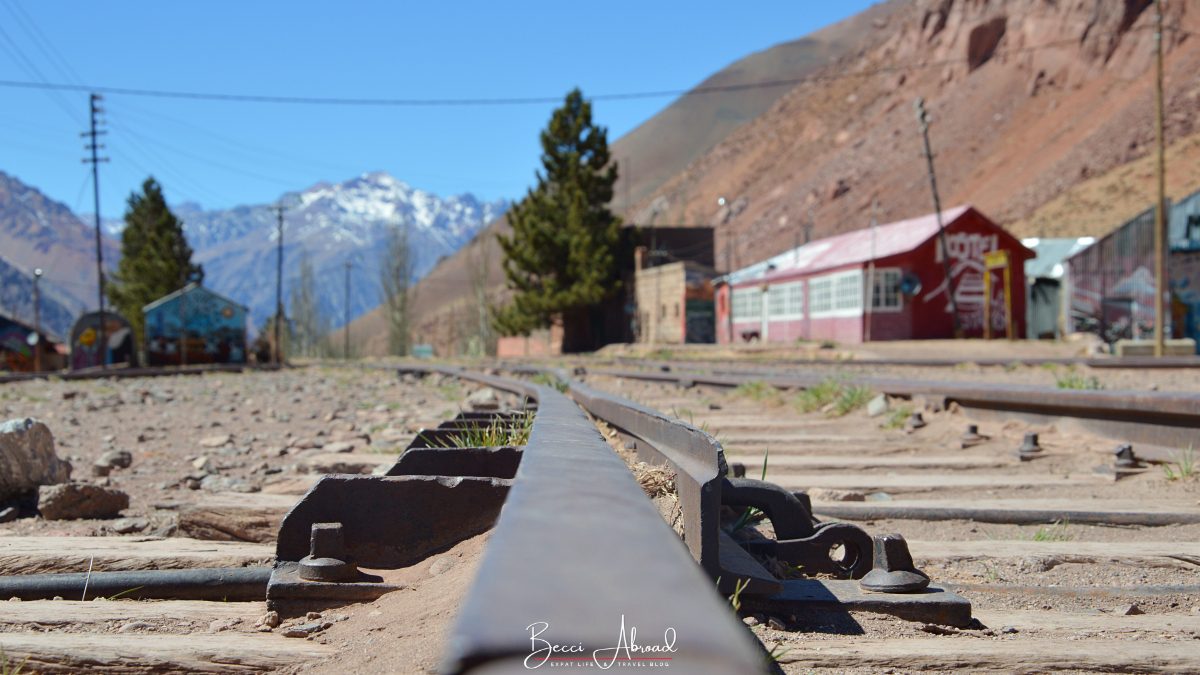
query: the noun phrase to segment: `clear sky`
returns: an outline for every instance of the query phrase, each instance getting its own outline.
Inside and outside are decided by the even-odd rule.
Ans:
[[[250,95],[406,99],[480,99],[560,96],[577,85],[588,95],[688,88],[742,56],[800,37],[870,6],[869,0],[636,1],[330,2],[249,0],[72,2],[61,0],[0,0],[0,80]],[[170,202],[195,201],[210,209],[271,201],[283,192],[379,169],[440,196],[468,192],[486,199],[521,197],[532,182],[538,156],[537,135],[555,105],[546,103],[500,106],[363,107],[182,100],[111,94],[105,97],[108,163],[101,166],[101,210],[105,217],[120,217],[126,197],[152,172],[163,184]],[[87,126],[87,93],[55,92],[0,86],[0,167],[80,213],[92,212],[91,182],[79,135]],[[614,141],[672,101],[664,98],[596,102],[595,115]]]

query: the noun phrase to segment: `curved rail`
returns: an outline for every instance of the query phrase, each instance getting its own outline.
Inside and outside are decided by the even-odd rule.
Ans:
[[[763,673],[766,664],[759,648],[647,498],[623,462],[577,405],[553,388],[445,367],[429,366],[400,370],[438,372],[536,399],[538,406],[531,433],[510,491],[487,546],[478,572],[451,633],[444,668],[447,672],[524,672],[532,650],[553,644],[572,650],[553,655],[562,658],[591,658],[595,649],[603,650],[600,662],[632,654],[615,650],[636,626],[636,641],[643,646],[670,644],[672,652],[649,654],[671,658],[670,666],[689,673]]]

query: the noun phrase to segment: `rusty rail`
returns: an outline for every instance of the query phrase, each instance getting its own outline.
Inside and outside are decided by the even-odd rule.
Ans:
[[[842,380],[848,384],[862,385],[892,396],[933,398],[943,406],[955,403],[969,415],[991,419],[1021,418],[1034,423],[1073,423],[1081,429],[1127,442],[1179,448],[1195,443],[1200,424],[1200,394],[1187,392],[1116,390],[1068,390],[1029,385],[970,383],[873,377],[851,375]],[[702,385],[733,388],[751,381],[759,381],[784,389],[806,389],[827,379],[817,374],[773,374],[769,372],[713,369],[707,372],[662,366],[670,370],[639,370],[600,368],[587,369],[591,374],[676,384],[683,386]],[[1142,448],[1137,453],[1143,458],[1162,461],[1170,459],[1170,452],[1162,448]]]

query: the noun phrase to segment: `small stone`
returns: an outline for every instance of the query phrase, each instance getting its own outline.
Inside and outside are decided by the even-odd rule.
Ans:
[[[16,507],[11,506],[1,509],[0,510],[0,523],[6,523],[17,519],[18,515]]]
[[[862,493],[849,490],[834,489],[828,488],[813,488],[807,491],[807,493],[812,501],[836,502],[861,502],[866,500],[866,496]]]
[[[873,418],[885,414],[889,409],[889,405],[887,397],[883,394],[879,394],[869,401],[866,408],[868,416]]]
[[[499,410],[500,404],[499,396],[495,390],[489,387],[485,387],[469,395],[466,402],[473,411],[492,411]]]
[[[747,626],[754,626],[760,623],[756,617],[752,616],[748,616],[743,618],[743,623]]]
[[[456,561],[454,557],[447,555],[443,555],[434,560],[429,569],[429,573],[432,575],[439,575],[451,569],[455,565]]]
[[[108,477],[112,470],[113,467],[97,463],[96,463],[92,465],[92,475],[95,477]]]
[[[1010,626],[1003,626],[1001,629],[1001,634],[1015,634],[1019,632],[1017,628],[1013,626],[1009,625]]]
[[[281,619],[279,615],[276,611],[269,611],[261,617],[255,624],[261,626],[266,626],[270,628],[275,628],[279,626],[281,622]]]
[[[54,596],[52,599],[52,600],[57,601],[61,601],[64,599],[63,596]]]
[[[313,620],[322,618],[322,613],[314,611],[310,611],[306,613],[306,619]]]
[[[767,623],[768,627],[774,630],[782,631],[786,630],[786,625],[779,619],[775,617],[769,617]]]
[[[145,530],[149,525],[149,521],[144,518],[122,518],[113,522],[110,528],[113,532],[120,534],[129,534]]]
[[[209,625],[209,632],[221,632],[231,630],[243,621],[239,618],[214,619]]]
[[[143,621],[131,621],[121,626],[117,631],[121,633],[126,633],[141,630],[153,630],[155,626],[153,624]]]
[[[205,437],[200,442],[200,446],[207,448],[217,448],[223,446],[232,442],[232,437],[228,434]]]
[[[1137,604],[1129,604],[1115,607],[1111,612],[1114,614],[1122,616],[1141,615],[1145,612],[1139,608]]]
[[[129,495],[122,491],[99,486],[79,483],[66,483],[57,485],[41,486],[38,491],[38,509],[45,520],[57,520],[87,518],[104,518],[115,517],[124,509],[129,508]]]
[[[354,450],[355,444],[351,442],[341,441],[330,443],[324,446],[323,451],[331,453],[348,453]]]
[[[216,471],[215,466],[210,457],[206,456],[201,456],[192,461],[192,465],[195,470],[206,473],[212,473]]]
[[[318,622],[289,627],[281,633],[284,637],[297,638],[306,638],[322,630],[324,625]]]
[[[122,450],[111,450],[102,454],[95,464],[109,467],[110,468],[128,468],[132,465],[133,457],[131,451],[120,449]]]
[[[20,602],[21,598],[15,596],[9,598],[9,602]]]

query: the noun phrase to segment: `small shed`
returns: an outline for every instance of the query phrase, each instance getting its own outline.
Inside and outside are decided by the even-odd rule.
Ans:
[[[110,310],[106,310],[102,313],[98,311],[86,313],[78,318],[72,327],[70,341],[70,369],[75,370],[98,367],[105,364],[111,365],[124,364],[128,366],[137,366],[137,358],[132,329],[128,321],[122,316]],[[100,336],[103,331],[106,344],[102,345]],[[103,321],[104,331],[100,330]]]
[[[712,268],[692,261],[681,261],[650,267],[640,267],[645,257],[640,249],[637,256],[639,268],[635,272],[636,331],[635,336],[638,343],[657,344],[714,343],[713,279],[716,275]]]
[[[994,251],[1007,251],[1011,277],[1011,305],[1015,336],[1025,335],[1025,292],[1024,263],[1035,254],[972,206],[962,206],[942,212],[948,256],[943,254],[936,213],[852,232],[810,242],[718,279],[717,304],[717,334],[719,342],[821,340],[854,343],[877,340],[954,338],[954,328],[946,269],[952,279],[960,326],[968,337],[983,336],[984,302],[989,302],[993,335],[1003,335],[1008,321],[1002,273],[985,269],[984,254]],[[991,297],[985,298],[984,274],[991,274]]]
[[[1062,302],[1062,285],[1065,277],[1067,261],[1070,257],[1094,243],[1095,237],[1074,238],[1022,238],[1022,244],[1036,253],[1036,258],[1027,261],[1024,268],[1028,291],[1027,304],[1027,337],[1034,339],[1057,339],[1062,337],[1065,320],[1064,306]]]
[[[246,307],[195,283],[192,283],[143,307],[147,360],[151,366],[211,363],[245,363],[247,358]]]
[[[43,329],[40,333],[30,326],[4,313],[0,313],[0,370],[15,372],[33,372],[37,363],[37,355],[35,351],[40,353],[42,371],[59,370],[65,365],[64,349],[61,349],[61,340],[55,338]]]

